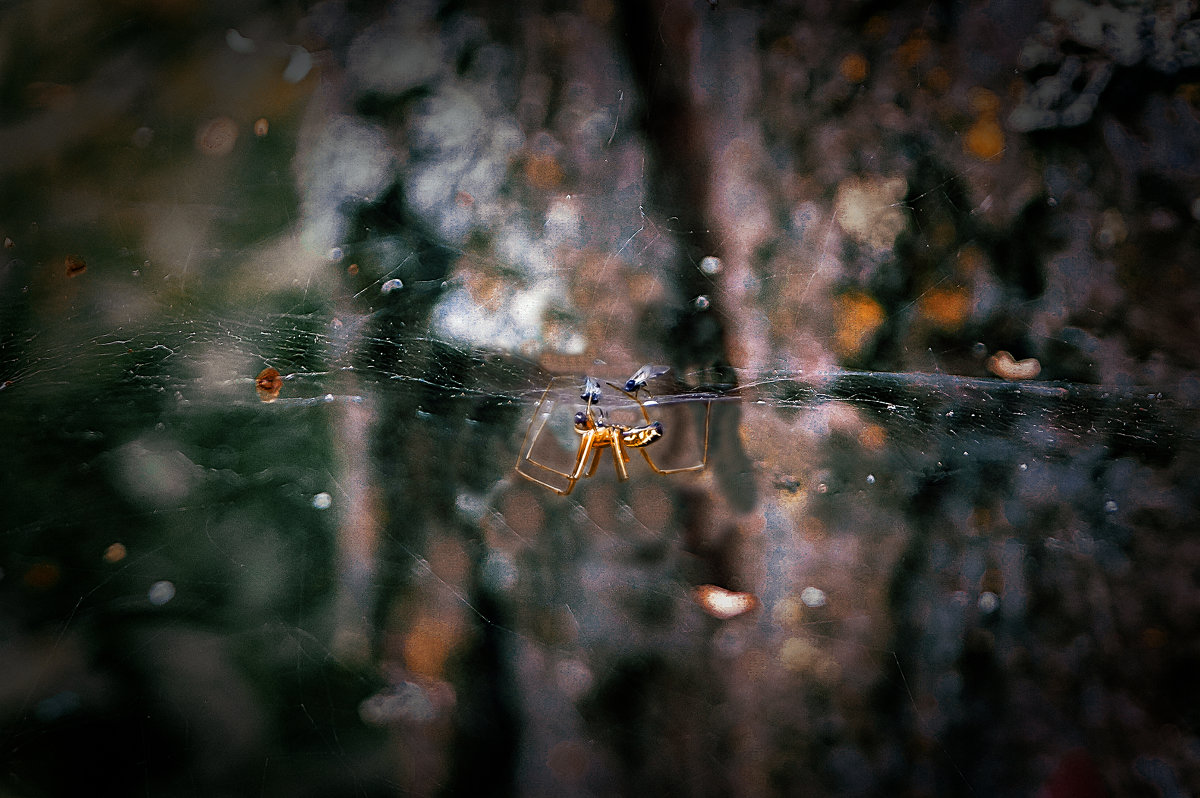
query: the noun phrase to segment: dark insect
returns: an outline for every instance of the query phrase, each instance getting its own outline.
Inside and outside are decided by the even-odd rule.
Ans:
[[[637,370],[625,383],[624,391],[632,394],[645,387],[648,381],[669,372],[669,367],[665,366],[646,364]]]

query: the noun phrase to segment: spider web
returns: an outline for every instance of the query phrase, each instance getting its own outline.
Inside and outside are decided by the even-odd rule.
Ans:
[[[809,74],[811,103],[848,112],[808,150],[780,133],[816,122],[787,101],[755,140],[735,87],[762,83],[757,102],[789,97],[797,76],[777,63],[802,49],[806,26],[736,11],[728,28],[700,24],[698,80],[726,148],[713,157],[714,219],[697,227],[654,198],[655,153],[640,134],[635,79],[613,46],[582,33],[590,9],[562,19],[574,38],[559,87],[502,79],[514,96],[488,97],[483,76],[510,75],[513,48],[477,17],[411,20],[400,10],[357,29],[343,56],[353,102],[326,86],[273,110],[267,136],[247,132],[264,99],[241,100],[240,140],[218,157],[195,150],[208,113],[181,121],[152,103],[63,165],[40,163],[6,194],[0,342],[3,561],[4,762],[15,790],[65,791],[73,776],[39,777],[65,745],[107,783],[170,792],[185,784],[269,793],[481,792],[468,770],[524,793],[587,794],[711,777],[711,790],[792,793],[1031,791],[1052,781],[1074,749],[1112,786],[1194,782],[1186,641],[1194,598],[1195,378],[1167,319],[1130,331],[1112,300],[1117,274],[1081,267],[1097,215],[1071,152],[1048,168],[1047,195],[1023,186],[1030,173],[965,154],[961,135],[872,146],[846,65]],[[515,474],[522,439],[553,376],[623,381],[642,362],[671,363],[654,415],[713,401],[708,469],[659,478],[635,460],[624,484],[606,467],[561,498]],[[436,31],[439,71],[399,87],[361,86],[414,31]],[[706,583],[755,595],[757,610],[723,622],[704,613],[693,590]],[[279,80],[284,34],[243,29],[260,49],[237,68]],[[986,359],[1003,347],[1040,358],[1040,380],[1000,380]],[[738,368],[720,368],[678,340],[721,325]],[[192,53],[214,69],[248,45],[220,28]],[[1001,238],[1026,232],[1050,264],[1040,291],[1020,247]],[[260,401],[254,378],[269,366],[283,379],[278,399]],[[460,127],[478,157],[461,164],[443,150]],[[525,135],[530,104],[552,120],[549,133]],[[755,76],[740,72],[757,36],[767,43]],[[557,433],[570,442],[572,389],[565,389]],[[945,227],[973,219],[975,236],[947,243]],[[669,42],[678,16],[664,12],[651,27]],[[1156,659],[1143,671],[1120,652],[1131,648]],[[1179,739],[1138,737],[1170,721]],[[82,252],[87,270],[62,265]]]

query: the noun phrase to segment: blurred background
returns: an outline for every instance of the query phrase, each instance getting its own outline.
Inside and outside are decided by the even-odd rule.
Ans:
[[[577,796],[1174,796],[1200,793],[1200,563],[1197,425],[1200,287],[1200,17],[1196,2],[784,2],[587,0],[561,3],[26,0],[0,7],[0,795]],[[531,440],[564,441],[568,472],[584,375],[621,384],[643,363],[671,367],[649,385],[667,434],[649,453],[707,463],[705,470],[658,476],[635,454],[621,483],[607,455],[566,497],[519,476]]]

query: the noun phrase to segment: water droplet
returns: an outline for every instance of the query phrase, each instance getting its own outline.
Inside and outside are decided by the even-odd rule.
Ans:
[[[700,295],[693,300],[693,304],[696,309],[700,311],[707,310],[710,306],[711,303],[709,299],[706,295]]]
[[[758,601],[754,594],[747,592],[731,591],[715,585],[707,584],[694,588],[693,597],[700,607],[709,614],[721,620],[728,620],[750,611],[758,607]]]
[[[722,263],[720,259],[714,256],[707,256],[700,261],[699,267],[702,272],[709,275],[714,275],[720,272],[722,267]]]
[[[1109,499],[1104,504],[1104,508],[1105,512],[1110,513],[1115,513],[1119,509],[1116,501]]]
[[[284,80],[290,83],[298,83],[306,77],[312,68],[313,62],[311,54],[301,46],[293,46],[291,56],[282,76]]]
[[[170,581],[166,580],[160,580],[151,585],[147,595],[149,602],[156,606],[163,606],[174,598],[176,591],[174,584]]]
[[[814,608],[825,606],[827,602],[827,594],[822,590],[812,586],[808,586],[803,589],[800,595],[801,600],[807,607]]]
[[[393,278],[384,282],[381,286],[381,293],[385,294],[385,295],[397,290],[403,289],[403,282],[398,278]]]
[[[257,120],[254,125],[254,131],[256,136],[260,138],[265,137],[269,131],[269,121],[264,117]]]
[[[238,135],[237,123],[229,117],[218,117],[207,122],[196,131],[195,144],[197,150],[206,155],[216,157],[227,155],[234,149]]]
[[[226,31],[226,42],[228,47],[234,52],[241,54],[248,54],[255,51],[255,45],[254,41],[242,35],[235,29],[231,28]]]
[[[327,254],[327,259],[332,263],[340,262],[345,255],[341,247],[332,247]]]
[[[873,474],[868,474],[866,478],[867,485],[871,485],[875,484],[875,478]]]
[[[314,495],[312,499],[312,506],[316,509],[321,510],[325,510],[330,508],[332,504],[332,499],[330,494],[326,492],[321,492]]]
[[[1000,597],[991,591],[985,591],[981,593],[978,602],[978,606],[981,611],[986,614],[990,614],[999,608],[1000,604]]]

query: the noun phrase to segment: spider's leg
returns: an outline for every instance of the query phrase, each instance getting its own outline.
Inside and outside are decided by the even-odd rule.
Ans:
[[[661,474],[665,473],[662,469],[658,468],[649,456],[645,447],[638,449],[651,469],[657,473]]]
[[[544,487],[559,495],[565,496],[570,493],[574,485],[574,481],[568,480],[567,488],[561,488],[543,480],[526,471],[523,471],[518,468],[517,473],[524,478],[534,483]]]
[[[624,450],[624,446],[619,433],[613,435],[611,445],[613,450],[615,466],[619,480],[624,481],[628,479],[628,471],[626,467],[626,463],[629,459],[628,455]]]
[[[637,397],[636,392],[630,393],[618,386],[610,382],[606,382],[608,386],[632,399],[638,406],[647,424],[652,423],[644,405],[641,400]]]
[[[706,405],[704,425],[704,438],[702,450],[702,459],[698,464],[679,468],[670,468],[666,469],[660,468],[655,464],[644,446],[640,450],[651,469],[662,475],[702,470],[706,467],[707,461],[711,412],[712,404],[710,400]]]
[[[587,458],[593,447],[596,431],[594,430],[588,430],[582,434],[576,460],[575,466],[569,478],[573,482],[581,478],[586,464]]]
[[[592,459],[592,463],[586,475],[589,478],[593,476],[598,468],[602,455],[602,451],[603,445],[599,446],[594,446],[594,455]]]

